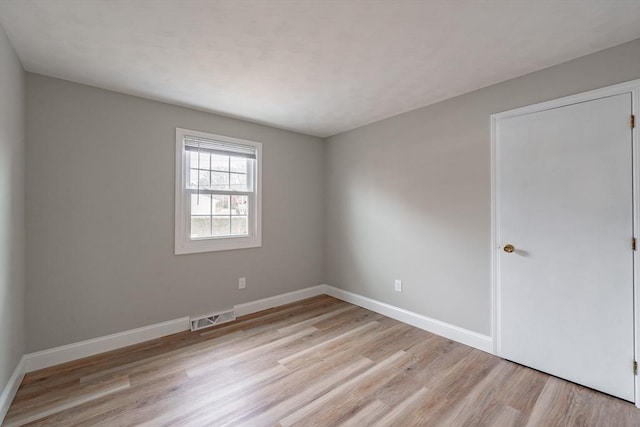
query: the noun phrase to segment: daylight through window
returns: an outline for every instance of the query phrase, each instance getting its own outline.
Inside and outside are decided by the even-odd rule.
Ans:
[[[259,243],[259,223],[258,172],[261,144],[249,141],[192,131],[177,129],[177,138],[181,169],[180,181],[181,215],[180,233],[176,233],[176,253],[180,252],[178,246],[179,242],[183,249],[193,248],[185,252],[199,252],[209,250],[235,249],[239,247],[252,247]]]

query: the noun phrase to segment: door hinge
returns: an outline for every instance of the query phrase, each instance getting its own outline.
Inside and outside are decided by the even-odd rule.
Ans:
[[[633,371],[634,375],[637,375],[638,373],[638,365],[637,361],[634,361],[633,364]]]
[[[635,128],[635,115],[631,115],[630,120],[630,126],[631,128]]]
[[[637,250],[637,241],[635,237],[633,238],[632,239],[632,250],[635,251]]]

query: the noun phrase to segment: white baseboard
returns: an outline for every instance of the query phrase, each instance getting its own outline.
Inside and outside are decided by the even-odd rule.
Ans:
[[[359,306],[383,315],[464,344],[486,352],[493,354],[493,341],[491,337],[453,325],[379,301],[350,292],[328,285],[324,285],[324,293],[336,298]]]
[[[286,304],[324,294],[325,284],[311,287],[254,301],[252,302],[237,305],[233,306],[237,317],[246,315]]]
[[[20,360],[14,371],[0,395],[0,425],[2,424],[15,395],[21,383],[25,373],[25,357],[23,356]]]
[[[491,337],[471,331],[350,292],[327,285],[320,285],[233,306],[238,317],[316,296],[326,294],[436,334],[487,352],[492,353],[493,346]],[[21,374],[45,368],[154,339],[184,331],[189,330],[189,317],[176,319],[67,345],[37,352],[26,354],[20,362]],[[18,380],[16,387],[20,384]]]
[[[24,372],[30,372],[128,346],[190,329],[188,317],[176,319],[109,335],[32,353],[25,355]],[[264,310],[315,296],[324,294],[324,285],[319,285],[234,306],[237,316],[241,316]]]
[[[45,350],[32,353],[25,355],[25,371],[30,372],[105,352],[184,331],[189,329],[189,318],[185,317],[117,333]]]

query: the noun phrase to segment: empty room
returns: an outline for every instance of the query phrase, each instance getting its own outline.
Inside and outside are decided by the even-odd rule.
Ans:
[[[0,426],[27,426],[640,426],[640,70],[640,0],[0,0]]]

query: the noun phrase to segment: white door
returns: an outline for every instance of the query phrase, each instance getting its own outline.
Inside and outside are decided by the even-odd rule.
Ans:
[[[617,95],[519,116],[500,119],[497,126],[496,210],[498,254],[498,352],[502,357],[630,401],[634,401],[633,282],[632,130],[629,123],[632,102],[631,93]]]

